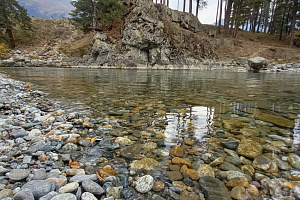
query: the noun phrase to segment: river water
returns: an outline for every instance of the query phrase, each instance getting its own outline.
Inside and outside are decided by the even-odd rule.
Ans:
[[[299,144],[300,90],[300,74],[282,74],[248,73],[221,71],[175,70],[134,70],[112,69],[66,69],[44,68],[0,68],[0,73],[10,74],[12,78],[33,84],[38,89],[47,93],[49,97],[60,101],[67,105],[80,109],[88,109],[93,117],[99,117],[123,120],[127,127],[138,129],[144,129],[148,127],[159,127],[166,137],[165,141],[167,145],[180,144],[184,138],[189,137],[196,141],[203,141],[210,137],[220,136],[218,130],[223,129],[230,132],[242,132],[243,128],[256,128],[264,133],[255,136],[264,137],[276,128],[283,129],[292,133],[288,136],[294,140],[294,144]],[[244,123],[243,127],[226,125],[231,120],[239,120]]]

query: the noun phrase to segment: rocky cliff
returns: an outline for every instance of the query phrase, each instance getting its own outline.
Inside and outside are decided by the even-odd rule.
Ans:
[[[110,37],[109,33],[102,31],[95,33],[93,45],[90,55],[84,57],[83,65],[108,66],[122,67],[153,66],[157,65],[160,66],[170,65],[177,66],[193,66],[201,63],[205,59],[213,57],[213,48],[208,39],[204,36],[204,32],[201,24],[195,16],[185,13],[173,10],[163,5],[155,4],[149,0],[130,0],[126,5],[129,11],[124,18],[124,22],[120,30],[120,36],[118,39]]]

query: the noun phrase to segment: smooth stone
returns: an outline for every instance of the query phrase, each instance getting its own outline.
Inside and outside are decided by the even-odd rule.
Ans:
[[[187,173],[191,179],[195,181],[199,180],[199,176],[197,171],[193,169],[189,169],[184,173]]]
[[[8,176],[11,180],[15,181],[19,181],[24,179],[27,178],[30,173],[30,170],[26,169],[14,169],[10,171]]]
[[[181,173],[182,172],[176,171],[168,171],[167,173],[167,177],[172,181],[178,181],[183,179],[183,177]]]
[[[21,138],[27,135],[26,131],[23,129],[15,129],[9,134],[15,138]]]
[[[69,183],[59,189],[59,193],[61,194],[64,193],[68,193],[72,192],[78,188],[79,186],[80,185],[76,182],[72,182],[74,183]]]
[[[127,138],[123,137],[117,137],[115,141],[116,142],[120,144],[126,145],[130,145],[134,144],[134,142]]]
[[[253,197],[255,198],[259,196],[259,191],[255,185],[250,185],[246,190],[248,194],[249,194]]]
[[[249,186],[248,180],[247,182],[244,178],[238,177],[232,179],[226,183],[226,187],[231,189],[232,188],[239,186],[243,186],[244,188],[248,188]]]
[[[257,132],[257,129],[251,128],[243,128],[241,131],[242,134],[247,137],[259,137],[260,134],[258,130]]]
[[[264,156],[259,156],[255,158],[252,164],[254,168],[263,170],[265,171],[269,169],[271,165],[271,160],[268,158]]]
[[[133,161],[130,165],[130,169],[137,170],[151,170],[159,168],[161,168],[161,166],[159,162],[151,158],[142,158],[144,159],[138,160]]]
[[[215,174],[213,169],[210,165],[204,164],[203,164],[197,169],[197,173],[198,173],[200,177],[207,176],[215,177]]]
[[[127,176],[123,174],[122,174],[118,177],[121,183],[124,188],[128,187],[130,183],[129,182]]]
[[[300,169],[300,158],[297,154],[291,153],[289,154],[288,155],[288,160],[287,160],[288,162],[293,168]]]
[[[74,176],[80,174],[85,174],[85,170],[83,169],[67,169],[66,172],[67,175],[70,176]]]
[[[170,150],[170,154],[176,157],[182,157],[184,154],[184,150],[178,145],[173,146]]]
[[[34,196],[34,198],[38,199],[39,198],[47,194],[55,189],[55,185],[54,182],[49,182],[42,180],[33,180],[29,182],[22,186],[21,190],[28,189],[31,191]]]
[[[249,182],[252,181],[252,178],[248,175],[242,173],[238,171],[228,171],[226,172],[227,178],[228,182],[229,181],[234,178],[239,177],[243,178],[247,181]]]
[[[51,192],[45,195],[38,199],[41,200],[50,200],[54,197],[58,195],[58,193],[54,191]]]
[[[172,164],[175,164],[181,166],[185,165],[190,168],[191,166],[192,168],[192,164],[188,161],[185,159],[177,157],[174,157],[172,160]]]
[[[66,194],[61,194],[57,195],[50,199],[53,200],[77,200],[76,196],[74,194],[68,193],[64,193]]]
[[[245,165],[241,167],[242,172],[245,174],[250,175],[248,176],[253,176],[255,173],[255,169],[251,166],[253,165]]]
[[[179,171],[180,170],[180,166],[178,165],[170,165],[169,167],[170,171]]]
[[[157,148],[157,143],[151,142],[147,142],[149,143],[144,144],[143,148],[146,150],[152,150]]]
[[[226,187],[225,184],[218,179],[210,176],[203,176],[205,177],[201,177],[199,181],[200,186],[204,193],[204,195],[206,200],[231,200],[231,196]]]
[[[232,140],[222,140],[221,143],[221,145],[225,148],[229,149],[234,150],[238,147],[239,143],[238,141]]]
[[[241,171],[239,168],[232,164],[228,162],[225,162],[219,166],[220,169],[226,171]]]
[[[142,193],[146,193],[150,191],[153,188],[154,184],[154,179],[153,177],[149,175],[146,175],[142,177],[136,181],[136,185],[135,188],[138,192]]]
[[[163,190],[165,186],[165,184],[161,181],[155,181],[153,188],[153,189],[155,192],[159,192]]]
[[[91,180],[85,180],[82,182],[82,186],[86,192],[89,192],[95,195],[99,195],[100,197],[104,192],[105,194],[105,192],[101,186],[95,182]]]
[[[245,188],[241,186],[236,186],[238,187],[234,187],[231,191],[231,197],[238,200],[247,200],[246,188],[245,190]]]
[[[34,174],[33,180],[45,180],[47,178],[47,174],[45,169],[43,168],[36,170],[33,171],[33,176]]]
[[[81,196],[81,200],[97,200],[97,199],[92,193],[88,192],[84,192]]]
[[[228,120],[223,120],[224,126],[224,128],[230,130],[237,129],[241,128],[245,126],[244,122],[241,121],[236,119],[230,119]]]
[[[22,190],[14,195],[13,198],[15,200],[35,200],[34,196],[30,189],[26,189]]]
[[[96,181],[98,179],[96,174],[88,175],[83,174],[79,174],[77,175],[76,175],[70,178],[69,182],[76,182],[80,183],[85,180],[91,180]]]
[[[56,187],[59,186],[65,186],[67,183],[67,179],[65,178],[49,178],[44,181],[53,181],[54,182]]]
[[[292,120],[290,120],[280,116],[268,114],[267,113],[263,113],[260,111],[258,109],[255,113],[255,118],[256,118],[262,121],[269,122],[273,124],[277,125],[284,128],[294,128],[295,124],[296,123]]]
[[[3,199],[9,197],[13,197],[13,191],[10,189],[4,189],[0,191],[0,199]]]
[[[239,145],[237,149],[237,153],[240,155],[245,156],[245,157],[253,159],[261,155],[263,150],[263,146],[258,143],[250,139],[243,139]]]

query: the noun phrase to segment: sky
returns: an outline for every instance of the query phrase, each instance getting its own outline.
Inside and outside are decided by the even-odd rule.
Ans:
[[[199,11],[198,17],[201,23],[206,24],[211,24],[215,23],[216,13],[217,8],[217,4],[218,0],[207,0],[208,2],[207,8],[205,8]],[[178,0],[169,0],[170,4],[169,7],[173,9],[177,10],[178,6]],[[183,0],[179,0],[179,10],[182,11],[183,9]],[[196,2],[197,1],[193,0],[193,14],[195,14],[196,10]],[[189,0],[186,0],[186,10],[188,9],[189,5]]]

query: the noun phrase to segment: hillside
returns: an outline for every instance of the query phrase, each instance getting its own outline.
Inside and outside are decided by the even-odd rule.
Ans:
[[[19,4],[26,8],[29,15],[29,16],[34,17],[46,19],[53,19],[68,18],[70,13],[73,8],[74,7],[70,4],[70,0],[18,0]]]

